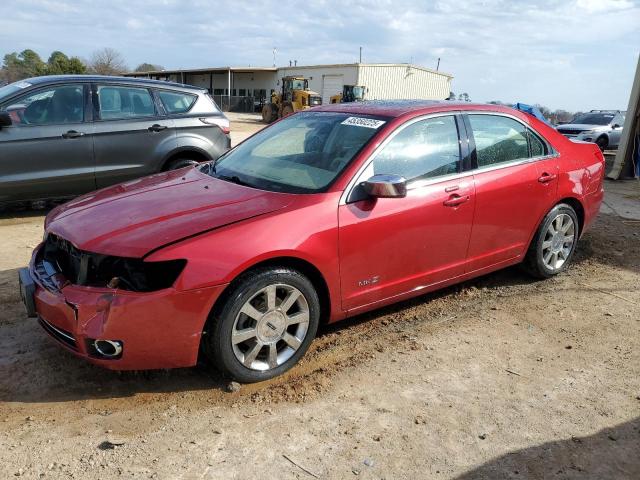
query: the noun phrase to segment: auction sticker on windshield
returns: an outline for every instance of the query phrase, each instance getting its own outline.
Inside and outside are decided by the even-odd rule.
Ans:
[[[370,118],[358,117],[349,117],[342,122],[340,122],[344,125],[360,126],[361,127],[376,129],[387,122]]]

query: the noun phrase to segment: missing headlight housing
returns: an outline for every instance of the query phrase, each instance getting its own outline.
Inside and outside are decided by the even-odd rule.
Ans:
[[[76,285],[115,288],[140,292],[149,292],[171,287],[175,282],[186,265],[186,260],[181,259],[157,262],[147,262],[141,259],[98,254],[79,250],[69,242],[53,234],[47,236],[42,253],[42,261],[46,262],[56,271],[62,274],[66,280]]]

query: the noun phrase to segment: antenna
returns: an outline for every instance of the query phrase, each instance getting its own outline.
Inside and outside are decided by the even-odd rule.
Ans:
[[[277,48],[275,47],[273,47],[273,67],[276,67],[276,60]]]
[[[436,71],[440,70],[439,69],[440,61],[441,60],[440,57],[438,57]]]
[[[359,49],[359,63],[362,63],[362,46],[360,46]]]

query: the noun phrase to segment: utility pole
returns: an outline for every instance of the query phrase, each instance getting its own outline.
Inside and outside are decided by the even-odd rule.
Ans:
[[[359,49],[359,63],[362,63],[362,46],[360,46]]]
[[[441,60],[439,56],[438,58],[436,70],[437,71],[439,70],[440,60]]]
[[[273,47],[273,67],[276,67],[276,55],[277,51],[276,47]]]

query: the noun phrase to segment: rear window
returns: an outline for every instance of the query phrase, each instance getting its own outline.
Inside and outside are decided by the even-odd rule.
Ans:
[[[170,114],[184,113],[188,111],[196,101],[197,95],[194,95],[180,92],[158,91],[158,95],[167,113]]]

